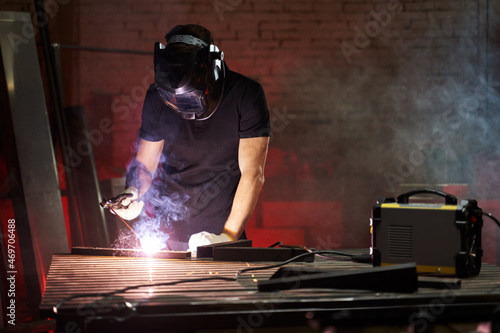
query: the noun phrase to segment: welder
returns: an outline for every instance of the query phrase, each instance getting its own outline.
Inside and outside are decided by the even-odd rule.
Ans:
[[[254,209],[264,181],[264,170],[270,134],[269,115],[266,99],[262,86],[254,80],[230,70],[224,59],[224,53],[214,44],[210,31],[200,25],[177,25],[165,35],[166,45],[155,43],[154,53],[155,81],[147,91],[142,112],[142,120],[135,157],[128,168],[125,193],[129,194],[114,211],[123,218],[132,220],[145,213],[161,218],[169,232],[168,249],[177,251],[194,250],[198,246],[235,240],[245,237],[245,226]]]

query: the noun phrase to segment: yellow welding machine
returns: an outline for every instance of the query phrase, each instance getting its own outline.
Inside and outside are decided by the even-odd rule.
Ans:
[[[419,189],[398,196],[396,200],[392,198],[386,198],[379,200],[372,210],[372,217],[370,221],[372,262],[374,266],[392,265],[411,262],[415,262],[418,273],[434,273],[454,275],[458,277],[465,277],[479,274],[481,267],[481,259],[483,251],[481,247],[482,211],[476,200],[470,199],[457,203],[457,198],[442,191],[430,189]],[[409,198],[420,194],[428,194],[442,196],[445,200],[445,204],[423,203],[410,203]]]

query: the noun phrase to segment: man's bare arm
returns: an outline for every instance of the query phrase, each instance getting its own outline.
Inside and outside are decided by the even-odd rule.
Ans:
[[[238,159],[241,176],[235,195],[231,211],[224,227],[223,232],[235,240],[239,238],[243,232],[246,224],[254,209],[264,182],[264,171],[268,148],[269,137],[250,138],[240,139],[238,155]]]

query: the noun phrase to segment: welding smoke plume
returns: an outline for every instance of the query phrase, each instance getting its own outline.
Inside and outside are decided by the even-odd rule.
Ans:
[[[163,250],[167,248],[167,242],[171,233],[171,224],[183,220],[187,212],[187,207],[183,204],[189,199],[186,195],[182,196],[176,193],[167,196],[161,193],[161,186],[169,186],[161,176],[153,179],[151,186],[145,194],[140,198],[145,202],[144,208],[135,222],[132,227],[135,233],[129,230],[121,230],[113,245],[114,248],[143,248],[146,246],[152,246],[157,250]],[[165,162],[162,155],[158,169],[162,169],[161,164]]]
[[[404,190],[403,185],[460,183],[468,185],[470,196],[475,196],[483,185],[477,183],[479,172],[484,175],[480,178],[500,182],[500,177],[494,168],[488,169],[482,165],[481,157],[500,154],[498,127],[500,123],[499,75],[489,71],[499,59],[498,45],[489,47],[489,68],[478,58],[484,54],[482,31],[478,31],[478,12],[465,8],[450,13],[449,17],[429,15],[427,31],[419,31],[421,36],[409,38],[417,32],[407,27],[408,17],[406,11],[396,15],[380,36],[371,40],[370,46],[360,51],[350,64],[340,66],[329,59],[308,60],[292,69],[293,77],[284,84],[287,105],[293,105],[289,112],[296,115],[295,122],[272,143],[284,150],[294,151],[319,165],[329,163],[332,175],[321,174],[321,169],[312,170],[319,181],[313,190],[308,182],[295,182],[293,192],[300,194],[293,200],[343,200],[344,225],[353,230],[344,230],[344,245],[361,246],[369,243],[366,227],[366,220],[376,199],[397,195]],[[374,58],[374,51],[381,51],[385,58]],[[496,195],[482,191],[480,196],[487,197]]]

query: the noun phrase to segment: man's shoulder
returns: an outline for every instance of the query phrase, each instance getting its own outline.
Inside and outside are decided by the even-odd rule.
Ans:
[[[158,86],[157,83],[153,83],[148,87],[147,92],[148,93],[150,94],[154,92],[155,94]]]
[[[237,87],[245,89],[250,89],[252,90],[257,89],[261,89],[261,84],[257,81],[254,79],[240,73],[227,69],[227,73],[226,77],[229,82]]]
[[[157,87],[158,87],[156,83],[152,83],[148,88],[146,92],[145,101],[147,103],[158,103],[162,104],[161,99],[157,91]]]

